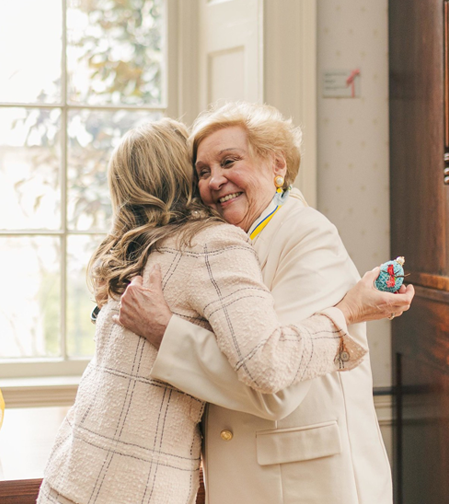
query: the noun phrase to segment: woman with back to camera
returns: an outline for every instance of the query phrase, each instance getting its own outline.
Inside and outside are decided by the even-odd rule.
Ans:
[[[264,388],[271,371],[266,364],[281,358],[286,368],[277,374],[282,387],[291,382],[309,379],[340,368],[336,356],[343,345],[350,356],[344,367],[349,370],[359,363],[366,351],[337,324],[346,325],[339,308],[331,308],[297,325],[281,326],[274,311],[272,297],[262,282],[260,270],[255,254],[244,231],[225,223],[196,199],[193,193],[193,175],[186,142],[188,133],[182,124],[166,119],[135,129],[127,134],[113,153],[108,170],[108,178],[113,208],[113,225],[111,231],[92,257],[89,269],[97,301],[102,308],[97,322],[95,356],[83,375],[74,404],[60,428],[46,469],[38,503],[84,504],[193,503],[197,492],[201,442],[198,424],[203,412],[204,402],[150,377],[150,372],[157,352],[146,340],[113,323],[112,315],[118,312],[120,295],[134,275],[143,273],[145,281],[152,275],[151,265],[160,264],[165,294],[173,311],[182,318],[214,331],[223,351],[244,382]],[[357,308],[361,289],[368,309],[375,299],[371,290],[361,285],[347,296]],[[347,313],[352,303],[345,300],[340,305]],[[231,323],[233,327],[232,335],[228,330]]]
[[[221,353],[213,334],[171,314],[158,290],[157,282],[151,282],[145,290],[135,278],[122,298],[119,322],[151,340],[160,349],[152,370],[152,376],[165,381],[209,403],[204,420],[204,439],[206,497],[211,504],[245,504],[249,503],[292,504],[388,504],[392,502],[391,472],[373,404],[371,367],[368,354],[360,366],[348,373],[333,373],[285,388],[279,382],[277,373],[284,365],[281,360],[273,360],[263,391],[273,395],[258,396],[238,380],[235,371]],[[191,136],[192,152],[201,198],[227,221],[248,233],[260,260],[264,281],[272,293],[280,320],[285,324],[294,323],[338,302],[359,277],[334,226],[317,211],[307,206],[298,190],[288,188],[298,173],[300,158],[300,132],[275,109],[265,105],[233,103],[202,113],[193,126]],[[408,309],[414,294],[413,287],[409,285],[398,294],[380,298],[374,302],[373,312],[365,320],[372,320],[382,313],[390,319]],[[356,324],[349,328],[350,334],[363,346],[367,346],[365,324]],[[377,268],[365,275],[363,282],[374,291],[373,282],[379,272]],[[275,183],[281,186],[281,193],[276,192]],[[274,176],[284,176],[283,183]]]

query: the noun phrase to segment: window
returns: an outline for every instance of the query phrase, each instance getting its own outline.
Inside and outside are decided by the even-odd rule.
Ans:
[[[86,285],[85,268],[93,251],[108,230],[111,215],[106,178],[107,164],[111,151],[125,132],[137,124],[157,119],[167,114],[166,28],[167,18],[164,0],[16,0],[0,6],[0,170],[0,256],[2,260],[2,288],[0,292],[0,377],[70,374],[81,372],[94,349],[94,327],[90,322],[90,313],[95,305]]]

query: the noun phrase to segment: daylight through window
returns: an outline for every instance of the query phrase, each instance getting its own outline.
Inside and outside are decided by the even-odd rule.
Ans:
[[[45,366],[90,357],[94,347],[94,328],[88,319],[94,304],[86,285],[85,269],[92,252],[109,228],[111,212],[106,179],[106,168],[111,151],[125,132],[137,124],[157,119],[166,114],[165,16],[163,0],[17,0],[3,4],[0,14],[0,165],[0,255],[2,259],[2,289],[0,293],[0,357],[3,361],[0,373],[16,360],[41,361]]]

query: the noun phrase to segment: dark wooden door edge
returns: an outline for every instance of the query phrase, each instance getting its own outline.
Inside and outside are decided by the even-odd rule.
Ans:
[[[449,293],[449,278],[444,276],[434,275],[425,273],[413,272],[406,272],[411,274],[406,280],[406,283],[410,283],[416,286],[426,287],[432,289],[436,289],[447,292]]]
[[[28,480],[20,480],[0,481],[0,500],[1,504],[35,504],[36,500],[42,480],[43,479],[30,479]]]
[[[31,479],[27,480],[20,480],[0,481],[0,504],[35,504],[41,483],[43,479]],[[203,482],[202,471],[200,474],[200,488],[197,497],[196,504],[205,504],[205,494]]]
[[[449,304],[449,292],[426,287],[423,287],[419,285],[414,285],[415,289],[416,297],[418,297],[444,303]],[[413,309],[413,304],[412,307]]]

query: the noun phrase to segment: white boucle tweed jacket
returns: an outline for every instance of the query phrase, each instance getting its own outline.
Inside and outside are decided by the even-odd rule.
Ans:
[[[156,350],[142,338],[113,323],[110,316],[118,311],[118,301],[110,300],[102,309],[97,322],[95,356],[84,373],[75,402],[58,433],[45,473],[44,483],[38,500],[39,504],[69,500],[79,504],[126,504],[150,503],[188,504],[194,502],[198,487],[201,440],[199,427],[204,405],[203,401],[151,377],[150,373],[156,357]],[[175,316],[214,331],[220,348],[241,380],[253,387],[268,392],[336,370],[339,364],[334,361],[342,338],[352,357],[346,368],[350,369],[360,362],[366,350],[331,321],[333,315],[338,319],[339,310],[332,309],[325,315],[317,315],[302,324],[281,327],[274,309],[272,296],[262,281],[260,267],[249,239],[241,230],[226,224],[218,224],[200,232],[189,249],[180,250],[174,239],[168,240],[150,255],[144,274],[144,283],[151,265],[158,263],[162,269],[164,294]]]
[[[215,504],[392,504],[392,487],[390,467],[376,416],[372,393],[372,376],[368,354],[359,367],[347,373],[334,373],[289,387],[275,394],[261,395],[238,380],[234,371],[217,347],[214,335],[181,319],[173,317],[167,329],[151,374],[211,403],[207,408],[204,424],[204,462],[207,503]],[[279,317],[283,324],[295,323],[312,314],[338,302],[360,277],[335,228],[321,213],[305,205],[298,190],[293,190],[289,199],[255,240],[254,245],[262,267],[264,282],[271,290]],[[365,323],[348,327],[350,334],[362,345],[367,345]],[[220,437],[223,430],[232,432],[232,439]]]

